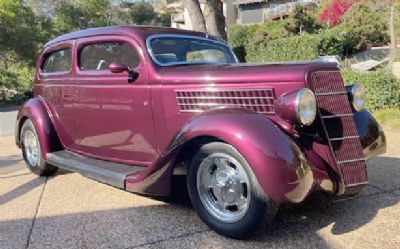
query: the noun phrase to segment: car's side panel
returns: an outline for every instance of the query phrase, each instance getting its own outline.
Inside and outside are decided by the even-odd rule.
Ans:
[[[20,147],[20,131],[22,127],[23,123],[26,119],[30,119],[33,123],[35,127],[40,143],[40,147],[42,154],[43,160],[46,160],[47,154],[57,150],[60,150],[62,147],[56,132],[50,119],[49,114],[45,106],[44,100],[39,97],[38,97],[27,100],[21,107],[18,114],[16,124],[15,132],[16,144]]]

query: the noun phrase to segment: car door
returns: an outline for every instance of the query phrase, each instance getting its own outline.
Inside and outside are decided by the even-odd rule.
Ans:
[[[64,146],[68,149],[74,150],[78,148],[78,135],[76,131],[75,120],[73,108],[72,90],[71,79],[74,75],[72,61],[73,41],[65,41],[46,48],[40,60],[40,68],[37,77],[37,81],[34,88],[35,95],[41,97],[45,102],[52,115],[51,116],[60,139]]]
[[[148,74],[137,43],[133,39],[120,36],[108,36],[106,37],[98,37],[86,38],[78,40],[77,48],[75,52],[77,60],[77,76],[74,83],[74,90],[77,97],[75,108],[76,116],[76,122],[79,138],[80,152],[101,159],[141,165],[149,164],[155,160],[157,153],[153,122],[149,81]],[[128,82],[128,72],[113,73],[108,69],[108,65],[113,62],[118,62],[124,64],[137,72],[139,77],[133,82]]]

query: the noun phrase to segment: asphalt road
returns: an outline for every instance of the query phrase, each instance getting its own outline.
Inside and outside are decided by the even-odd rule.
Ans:
[[[13,137],[0,137],[0,248],[69,248],[112,248],[117,249],[140,248],[302,248],[400,248],[400,145],[399,132],[387,133],[389,148],[387,153],[368,162],[370,184],[358,198],[332,203],[320,196],[314,196],[302,204],[282,207],[273,223],[265,225],[254,238],[247,241],[232,240],[216,234],[200,221],[188,202],[183,190],[175,200],[165,200],[150,198],[125,192],[83,177],[77,173],[60,172],[49,178],[37,177],[26,170],[19,151],[14,144]]]
[[[18,107],[12,106],[10,107],[0,107],[0,137],[3,136],[8,136],[14,134],[14,128],[16,117],[17,117]]]

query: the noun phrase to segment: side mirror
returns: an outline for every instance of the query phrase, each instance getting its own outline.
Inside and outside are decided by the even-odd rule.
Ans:
[[[119,73],[127,71],[128,73],[129,69],[128,66],[125,65],[121,63],[117,62],[112,62],[108,67],[111,72],[114,73]]]
[[[112,62],[108,67],[111,72],[114,73],[120,73],[125,72],[125,71],[129,73],[128,82],[128,83],[132,83],[133,82],[138,78],[139,74],[135,70],[131,69],[127,66],[121,63],[117,62]]]

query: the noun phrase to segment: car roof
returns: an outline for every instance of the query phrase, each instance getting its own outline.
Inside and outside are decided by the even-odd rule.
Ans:
[[[171,28],[166,27],[148,26],[139,26],[113,26],[94,28],[87,29],[74,32],[62,35],[55,38],[46,43],[45,47],[64,41],[87,37],[107,35],[131,35],[143,41],[145,41],[148,36],[158,34],[173,34],[188,35],[204,37],[207,35],[200,32]]]

